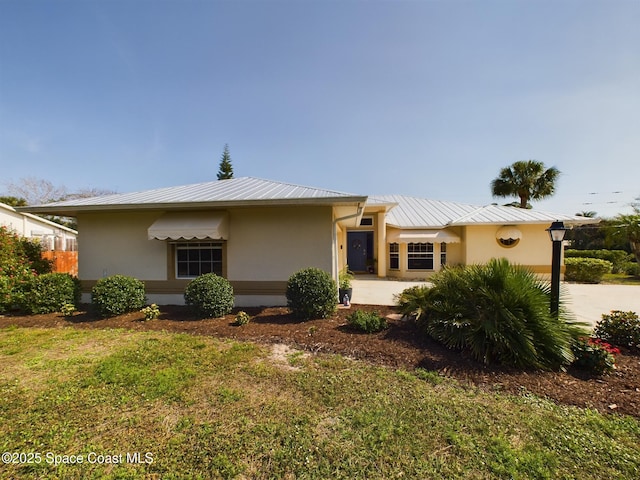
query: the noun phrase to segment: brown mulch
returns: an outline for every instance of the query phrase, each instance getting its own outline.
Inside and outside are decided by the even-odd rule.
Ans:
[[[251,323],[240,327],[233,324],[237,310],[223,318],[211,319],[198,319],[183,306],[162,306],[160,319],[145,322],[142,313],[133,313],[105,319],[87,311],[77,312],[70,320],[57,314],[26,316],[0,316],[0,328],[16,325],[22,327],[118,328],[133,330],[151,330],[187,333],[270,344],[283,343],[312,352],[337,353],[379,365],[407,369],[421,368],[438,372],[463,384],[475,386],[488,391],[498,391],[519,394],[526,392],[551,399],[557,403],[593,408],[604,413],[616,412],[640,417],[640,356],[637,352],[625,351],[616,357],[617,369],[613,374],[600,377],[590,375],[583,371],[571,368],[566,372],[523,372],[501,367],[486,367],[458,352],[449,350],[420,334],[413,322],[396,319],[389,320],[389,328],[377,334],[366,334],[355,332],[348,327],[345,317],[355,309],[374,310],[384,316],[396,314],[394,307],[353,305],[351,309],[341,309],[330,319],[301,322],[292,317],[286,308],[272,307],[243,309],[252,316]]]

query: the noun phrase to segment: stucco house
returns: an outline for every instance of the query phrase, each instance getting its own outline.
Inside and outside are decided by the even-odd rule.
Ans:
[[[295,271],[312,266],[328,271],[337,279],[339,271],[346,265],[356,273],[372,273],[380,277],[427,278],[445,265],[482,263],[494,257],[505,257],[545,275],[550,272],[551,246],[546,230],[553,221],[560,220],[571,226],[593,219],[492,205],[480,206],[402,196],[365,196],[248,177],[238,178],[124,194],[119,194],[20,208],[25,211],[77,217],[79,233],[79,275],[86,295],[98,279],[115,274],[129,275],[144,281],[150,301],[162,304],[182,304],[184,288],[190,280],[202,273],[214,272],[227,278],[233,285],[237,306],[285,304],[286,281]]]

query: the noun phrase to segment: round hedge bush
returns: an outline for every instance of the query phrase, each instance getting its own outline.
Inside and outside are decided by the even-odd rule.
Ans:
[[[336,283],[327,272],[316,268],[312,267],[295,272],[288,280],[286,293],[287,303],[293,314],[298,318],[306,320],[316,318],[326,318],[333,314],[337,308],[337,287]]]
[[[209,317],[220,317],[232,311],[234,303],[233,287],[228,280],[213,273],[210,273],[199,276],[188,284],[184,292],[185,303],[193,308],[198,315],[203,315]]]
[[[570,281],[586,283],[599,283],[605,274],[612,272],[613,265],[610,261],[593,258],[579,258],[565,258],[565,280]]]
[[[69,304],[77,305],[80,298],[80,284],[78,279],[66,273],[48,273],[35,276],[30,279],[26,287],[25,295],[21,298],[20,307],[29,314],[40,314],[57,312],[61,311],[62,305]]]
[[[112,276],[100,279],[92,289],[92,303],[98,310],[101,315],[106,317],[119,315],[125,313],[142,309],[146,305],[145,288],[143,282],[135,278],[122,275],[114,275]]]

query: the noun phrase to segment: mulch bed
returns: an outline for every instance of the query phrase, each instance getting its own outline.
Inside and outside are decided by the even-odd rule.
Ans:
[[[396,314],[394,307],[353,305],[351,309],[341,309],[330,319],[301,322],[292,317],[286,308],[245,308],[252,318],[250,323],[241,327],[233,325],[237,310],[223,318],[211,319],[198,319],[183,306],[162,306],[160,319],[145,322],[142,313],[134,313],[103,319],[89,311],[81,311],[68,320],[58,314],[27,316],[0,316],[0,328],[16,325],[22,327],[118,328],[141,331],[152,330],[186,333],[270,344],[282,343],[311,352],[337,353],[379,365],[407,369],[421,368],[438,372],[465,385],[475,386],[488,391],[497,391],[519,394],[526,392],[551,399],[557,403],[592,408],[604,413],[619,413],[640,417],[640,355],[636,352],[624,351],[617,358],[617,370],[612,374],[600,377],[590,375],[583,371],[572,368],[565,372],[518,371],[500,367],[486,367],[459,352],[449,350],[420,333],[413,322],[396,319],[389,320],[389,328],[377,334],[356,333],[347,326],[346,316],[356,309],[369,311],[374,310],[384,316]]]

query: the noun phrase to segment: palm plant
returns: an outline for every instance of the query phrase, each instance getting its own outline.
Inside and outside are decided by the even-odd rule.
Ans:
[[[422,302],[413,297],[410,302],[420,306],[421,314],[417,321],[430,336],[452,349],[468,350],[474,358],[486,364],[497,363],[523,368],[559,369],[571,363],[573,357],[571,346],[573,339],[585,333],[577,323],[571,322],[567,312],[562,307],[558,319],[550,314],[550,288],[548,283],[542,282],[531,272],[522,267],[512,265],[505,259],[493,259],[488,264],[451,268],[441,271],[430,279],[434,285],[431,289],[413,292],[413,296],[422,293]]]
[[[554,167],[545,169],[544,163],[533,160],[526,161],[518,161],[508,167],[502,168],[498,177],[491,182],[491,187],[493,196],[500,197],[511,197],[516,196],[520,198],[519,208],[529,208],[529,200],[538,200],[552,195],[555,191],[555,182],[560,174],[559,170]]]

